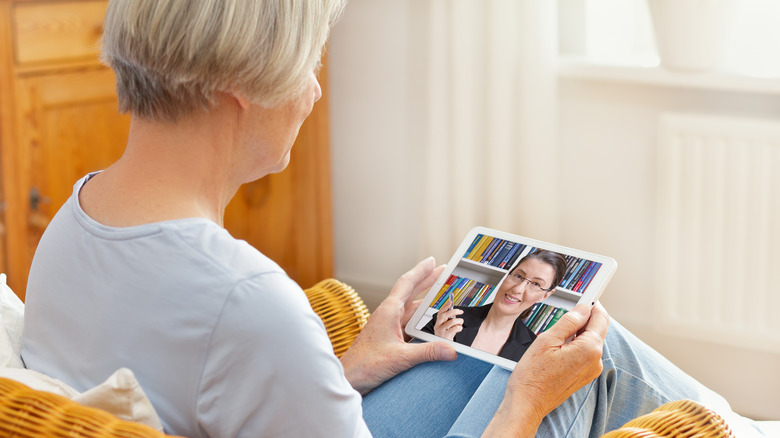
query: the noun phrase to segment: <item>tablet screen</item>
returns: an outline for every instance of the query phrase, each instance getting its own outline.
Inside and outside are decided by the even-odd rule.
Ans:
[[[616,260],[608,257],[483,227],[476,227],[467,234],[407,325],[405,333],[424,341],[448,341],[460,352],[511,369],[539,334],[549,329],[568,311],[579,303],[593,303],[598,299],[617,268]]]

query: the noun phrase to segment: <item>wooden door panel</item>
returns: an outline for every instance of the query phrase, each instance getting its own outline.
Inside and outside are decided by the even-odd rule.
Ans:
[[[106,13],[107,1],[83,1],[53,2],[22,2],[14,5],[12,18],[15,29],[15,44],[16,62],[20,65],[78,59],[94,60],[98,56],[103,26],[103,20]]]
[[[105,68],[64,74],[26,77],[19,80],[17,89],[19,142],[20,146],[18,176],[19,188],[26,202],[17,205],[14,214],[23,215],[23,222],[26,226],[26,244],[24,248],[17,248],[12,256],[23,262],[14,272],[16,289],[25,284],[32,256],[45,227],[56,212],[70,195],[74,182],[87,173],[105,168],[121,156],[126,144],[130,117],[118,115],[113,73]],[[32,194],[37,194],[37,199],[31,199]]]
[[[0,273],[8,272],[8,268],[6,260],[6,249],[7,229],[5,221],[5,211],[8,205],[7,201],[5,199],[2,178],[0,178]],[[0,157],[0,170],[2,167],[2,157]]]

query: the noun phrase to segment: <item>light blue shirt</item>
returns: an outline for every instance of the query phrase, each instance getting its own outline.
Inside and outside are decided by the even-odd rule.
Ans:
[[[226,230],[206,219],[184,219],[124,228],[107,227],[89,218],[79,205],[77,194],[89,176],[74,185],[74,192],[49,225],[40,242],[34,258],[28,284],[22,357],[27,367],[62,380],[82,391],[97,385],[122,366],[132,370],[160,416],[166,432],[191,437],[299,437],[310,436],[349,437],[370,435],[362,418],[361,397],[347,382],[340,361],[335,357],[322,322],[313,311],[303,291],[275,263],[243,241],[232,238]]]

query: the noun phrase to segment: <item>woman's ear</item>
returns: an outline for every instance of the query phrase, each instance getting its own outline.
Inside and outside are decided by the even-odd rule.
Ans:
[[[242,92],[237,90],[233,90],[228,93],[238,104],[241,108],[245,110],[249,108],[251,102],[249,98]]]

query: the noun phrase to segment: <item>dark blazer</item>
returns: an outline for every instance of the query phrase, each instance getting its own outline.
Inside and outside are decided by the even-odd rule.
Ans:
[[[500,351],[498,355],[505,358],[515,361],[519,361],[522,356],[536,338],[536,335],[518,318],[515,323],[508,339]],[[486,317],[492,305],[492,303],[487,305],[478,307],[467,307],[455,306],[456,309],[463,310],[464,313],[457,317],[464,319],[463,326],[463,330],[455,335],[454,341],[469,346],[472,344],[478,332],[482,322]],[[438,311],[429,322],[422,329],[422,331],[434,334],[434,327],[438,313]]]

